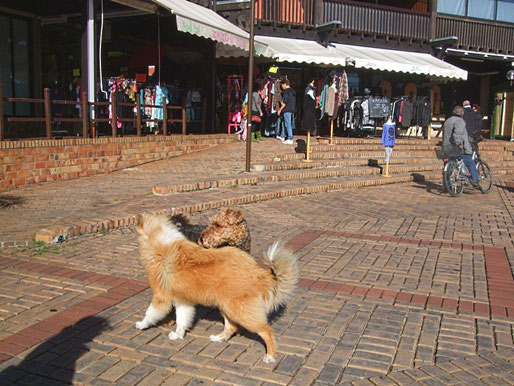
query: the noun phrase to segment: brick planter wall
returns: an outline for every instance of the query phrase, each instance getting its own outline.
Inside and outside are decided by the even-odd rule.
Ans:
[[[211,148],[216,145],[235,141],[237,136],[228,136],[224,134],[213,135],[177,135],[165,136],[127,137],[111,138],[113,137],[83,139],[78,138],[47,140],[0,141],[0,192],[11,190],[37,183],[70,179],[108,172],[149,162],[182,155]]]

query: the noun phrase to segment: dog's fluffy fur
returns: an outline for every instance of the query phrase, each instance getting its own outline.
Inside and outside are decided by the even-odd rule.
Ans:
[[[212,219],[209,225],[200,235],[198,239],[198,243],[206,248],[220,247],[225,246],[235,246],[249,253],[251,246],[251,241],[249,229],[247,223],[242,214],[241,211],[228,208],[224,209],[220,209]]]
[[[213,341],[223,341],[229,339],[236,331],[239,325],[252,332],[259,334],[266,344],[267,352],[264,358],[264,362],[273,362],[275,355],[275,344],[271,327],[268,323],[268,314],[286,302],[294,290],[298,279],[297,261],[295,255],[278,242],[270,246],[264,258],[264,263],[271,269],[262,269],[249,254],[235,247],[227,247],[206,249],[186,239],[170,221],[167,216],[146,214],[139,217],[137,230],[139,237],[140,257],[147,274],[152,292],[152,301],[142,321],[136,323],[137,329],[146,329],[166,317],[173,304],[176,308],[176,331],[169,333],[169,339],[183,339],[185,333],[191,326],[195,313],[195,305],[212,306],[218,307],[225,321],[223,333],[209,337]]]

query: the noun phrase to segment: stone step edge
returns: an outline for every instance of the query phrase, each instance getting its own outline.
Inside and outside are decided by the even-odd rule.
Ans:
[[[317,161],[347,159],[368,157],[379,158],[385,158],[385,152],[377,150],[378,151],[347,152],[319,152],[310,154],[310,158]],[[401,157],[406,158],[413,157],[418,158],[437,159],[433,151],[427,151],[425,152],[417,151],[400,150],[393,152],[393,157]],[[499,160],[504,160],[513,159],[512,154],[504,154],[497,152],[491,152],[490,154],[486,153],[482,153],[482,158],[486,160],[492,159]],[[278,156],[281,160],[286,161],[301,160],[306,158],[305,152],[300,152],[302,153],[288,154]]]
[[[162,196],[177,193],[205,190],[216,188],[251,185],[255,185],[267,183],[274,183],[295,180],[316,179],[349,176],[381,175],[381,168],[360,165],[355,167],[347,168],[340,170],[336,170],[329,168],[321,169],[309,169],[295,173],[293,168],[292,173],[279,175],[275,174],[260,176],[237,177],[224,179],[212,180],[206,180],[185,184],[161,186],[152,186],[152,194]],[[390,173],[402,173],[411,172],[416,173],[433,171],[441,168],[441,163],[439,161],[424,165],[410,166],[399,166],[407,164],[399,163],[397,164],[391,163]],[[493,166],[496,171],[504,170],[496,166]],[[386,162],[379,162],[383,166]]]
[[[211,201],[203,202],[198,204],[153,211],[150,213],[168,214],[172,215],[202,212],[202,211],[237,205],[241,205],[274,199],[346,189],[351,188],[358,188],[416,181],[440,180],[441,176],[440,172],[436,173],[419,173],[415,175],[405,175],[393,176],[389,178],[377,177],[370,179],[363,179],[311,186],[266,192]],[[130,215],[113,219],[103,220],[71,226],[57,226],[41,229],[36,231],[35,240],[47,243],[53,243],[62,242],[72,237],[76,237],[89,234],[93,234],[134,225],[137,223],[137,215]]]
[[[370,160],[375,161],[381,164],[385,164],[385,157],[379,157],[349,158],[325,159],[312,159],[310,163],[304,161],[300,159],[287,159],[282,161],[270,162],[264,162],[254,166],[254,171],[264,172],[265,171],[276,171],[310,169],[333,167],[338,167],[355,166],[356,163],[369,162]],[[414,163],[418,164],[423,163],[427,163],[440,162],[442,166],[442,160],[439,160],[435,157],[425,158],[427,157],[395,157],[393,152],[390,164],[406,163]],[[488,163],[493,164],[496,162],[510,162],[503,160],[493,160],[489,158],[484,158]]]

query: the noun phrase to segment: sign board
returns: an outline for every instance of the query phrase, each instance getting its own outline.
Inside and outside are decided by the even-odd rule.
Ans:
[[[371,97],[369,100],[369,104],[370,118],[387,118],[391,113],[391,106],[390,99],[386,97]]]

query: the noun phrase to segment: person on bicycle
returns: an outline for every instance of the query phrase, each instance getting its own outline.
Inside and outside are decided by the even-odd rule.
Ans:
[[[472,183],[475,188],[479,188],[479,178],[474,161],[472,157],[473,151],[466,128],[466,124],[463,118],[464,114],[464,110],[462,106],[455,106],[452,112],[453,116],[446,120],[443,126],[443,153],[450,154],[460,151],[460,157],[468,169],[471,175]]]

